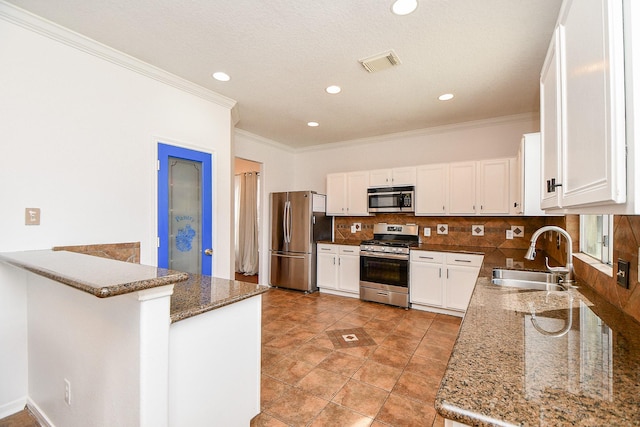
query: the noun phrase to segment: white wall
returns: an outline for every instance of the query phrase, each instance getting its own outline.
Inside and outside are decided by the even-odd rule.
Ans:
[[[141,241],[141,263],[156,265],[156,214],[156,148],[159,140],[214,154],[214,184],[213,271],[216,276],[230,278],[233,273],[233,249],[232,196],[231,112],[234,102],[175,77],[18,10],[5,3],[0,4],[0,56],[4,65],[0,67],[0,201],[0,252],[50,248],[57,245],[68,245]],[[11,408],[15,401],[26,397],[26,345],[27,293],[12,276],[2,273],[0,280],[0,411]],[[41,226],[24,226],[24,211],[28,206],[42,209]],[[58,392],[63,383],[56,382],[53,386]],[[39,313],[34,311],[29,314],[38,318]],[[30,346],[29,355],[36,351]]]
[[[274,192],[291,190],[294,185],[293,166],[295,159],[293,151],[280,144],[241,130],[236,130],[234,140],[235,156],[262,164],[261,177],[261,207],[259,229],[259,280],[261,284],[269,285],[269,272],[270,222],[270,193]]]
[[[26,271],[0,265],[0,419],[23,409],[27,401],[28,392],[27,383],[28,374],[27,359],[28,354],[27,339],[27,302]]]
[[[140,378],[139,313],[138,302],[134,294],[102,299],[34,274],[28,274],[28,295],[29,397],[32,404],[56,426],[83,427],[89,422],[96,426],[133,426],[140,424]],[[64,402],[64,379],[70,380],[71,388],[71,407]]]
[[[321,146],[296,152],[294,188],[300,190],[311,188],[321,192],[326,192],[326,173],[377,169],[438,163],[506,157],[515,157],[523,134],[539,131],[539,118],[532,115],[499,118],[439,127],[397,134]]]
[[[3,13],[12,13],[8,5],[0,3],[0,55],[7,66],[0,67],[0,84],[3,88],[0,100],[0,142],[2,149],[0,160],[0,198],[2,205],[0,216],[0,251],[48,248],[61,245],[141,241],[141,263],[154,265],[156,261],[156,149],[158,140],[214,153],[214,274],[228,278],[232,272],[230,199],[232,193],[231,122],[230,107],[177,88],[121,65],[132,59],[86,40],[81,41],[81,48],[88,46],[90,53],[59,41],[57,37],[67,37],[65,31],[54,27],[55,39],[3,20]],[[25,207],[39,207],[42,211],[41,226],[24,226]]]

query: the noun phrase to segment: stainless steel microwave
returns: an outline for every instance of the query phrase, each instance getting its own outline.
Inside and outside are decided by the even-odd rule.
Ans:
[[[402,187],[390,187],[368,188],[368,212],[373,213],[392,213],[396,212],[407,213],[415,212],[415,191],[413,186],[404,186]]]

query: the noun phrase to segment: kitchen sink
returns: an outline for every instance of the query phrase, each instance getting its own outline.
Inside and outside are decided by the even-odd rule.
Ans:
[[[553,272],[518,270],[493,268],[492,283],[501,286],[514,287],[524,289],[552,291],[565,291],[568,289],[559,282],[562,276]]]

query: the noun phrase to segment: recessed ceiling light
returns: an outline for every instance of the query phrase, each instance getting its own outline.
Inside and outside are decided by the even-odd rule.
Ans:
[[[319,125],[319,123],[314,121],[311,121],[306,124],[310,127],[318,127]]]
[[[227,74],[223,72],[216,72],[214,73],[213,74],[213,78],[219,81],[226,82],[230,80],[230,76]]]
[[[402,15],[407,15],[415,11],[418,5],[417,0],[396,0],[392,6],[392,12],[397,15],[404,16]]]
[[[341,92],[341,88],[339,86],[335,85],[330,85],[332,86],[329,86],[325,89],[327,93],[332,94],[337,94]]]
[[[449,93],[438,96],[440,97],[437,98],[442,101],[446,101],[450,100],[454,98],[454,95],[450,93]]]

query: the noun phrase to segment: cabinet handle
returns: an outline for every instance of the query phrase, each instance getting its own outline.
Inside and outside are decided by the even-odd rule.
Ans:
[[[418,257],[421,259],[434,259],[433,257],[421,256]]]
[[[449,276],[449,270],[447,267],[446,273],[446,277],[448,280]]]
[[[439,278],[443,277],[442,276],[441,271],[443,269],[439,268]]]
[[[443,204],[442,209],[444,211],[445,211],[445,207]]]
[[[341,263],[341,258],[338,258],[338,264],[340,267]]]
[[[480,209],[483,210],[483,205],[482,206],[481,204]]]
[[[463,262],[470,263],[473,261],[469,260],[459,259],[455,259],[455,262]]]
[[[352,250],[343,250],[343,252],[348,253],[354,253],[354,251]]]
[[[546,181],[547,185],[547,193],[554,193],[557,187],[562,187],[562,184],[560,183],[556,183],[556,179],[554,178],[551,179]]]
[[[332,249],[330,248],[321,248],[322,251],[329,251]]]
[[[333,265],[337,264],[336,263],[336,259],[334,256],[333,261]]]

